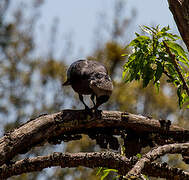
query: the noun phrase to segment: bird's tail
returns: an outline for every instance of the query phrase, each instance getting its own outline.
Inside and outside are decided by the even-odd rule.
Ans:
[[[70,81],[69,80],[65,81],[62,85],[62,86],[66,86],[71,85]]]

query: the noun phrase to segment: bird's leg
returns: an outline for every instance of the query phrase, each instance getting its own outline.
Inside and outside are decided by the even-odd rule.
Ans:
[[[96,105],[95,103],[92,109],[93,112],[97,112],[98,111],[98,107],[102,104],[100,103],[99,102],[97,96],[96,99]]]
[[[98,108],[101,104],[98,103],[98,102],[94,105],[93,109],[95,110],[99,109]]]
[[[95,95],[93,92],[90,98],[92,101],[95,108],[95,104],[96,105],[94,101]]]
[[[85,110],[90,110],[90,109],[85,103],[83,99],[83,97],[80,93],[79,95],[79,98],[82,103],[84,104],[85,108]]]
[[[90,98],[91,98],[92,101],[94,106],[93,107],[92,109],[91,109],[93,113],[96,113],[97,111],[97,106],[96,108],[97,104],[96,105],[94,101],[95,95],[94,93],[93,93]]]

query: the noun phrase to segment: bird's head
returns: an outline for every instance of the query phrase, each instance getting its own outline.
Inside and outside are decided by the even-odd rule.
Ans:
[[[98,72],[93,75],[91,80],[90,81],[90,87],[93,91],[96,96],[97,103],[96,104],[97,107],[106,102],[107,102],[112,93],[113,89],[113,84],[111,79],[107,73],[103,72]]]

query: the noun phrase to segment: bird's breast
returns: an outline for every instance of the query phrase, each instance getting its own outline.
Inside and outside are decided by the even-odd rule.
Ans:
[[[79,79],[81,80],[77,80],[73,82],[72,83],[72,87],[74,90],[76,92],[80,94],[87,95],[92,93],[93,92],[91,88],[90,89],[89,84],[88,80],[87,80]]]

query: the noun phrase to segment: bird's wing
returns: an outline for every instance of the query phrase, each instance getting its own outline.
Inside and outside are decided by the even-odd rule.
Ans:
[[[83,67],[82,71],[83,69],[82,73],[89,77],[93,74],[95,73],[102,72],[106,74],[108,73],[108,72],[105,66],[99,62],[90,60],[88,60],[87,63],[87,65]]]
[[[67,78],[70,79],[74,77],[81,76],[84,74],[85,68],[87,65],[87,60],[79,60],[71,64],[67,72]]]
[[[106,74],[108,73],[106,67],[102,64],[100,62],[89,60],[79,60],[71,64],[67,72],[67,77],[68,81],[75,79],[80,79],[78,78],[85,79],[89,79],[90,81],[92,74],[94,74],[96,72],[104,72]]]

